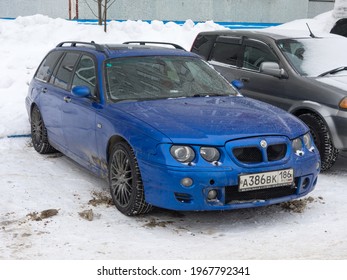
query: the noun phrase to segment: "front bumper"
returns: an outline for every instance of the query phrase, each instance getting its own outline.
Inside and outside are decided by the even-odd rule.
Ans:
[[[168,209],[185,211],[228,210],[242,208],[247,208],[270,205],[298,198],[307,194],[313,190],[316,184],[319,171],[319,157],[315,152],[310,155],[303,158],[294,157],[284,164],[273,166],[265,170],[264,167],[260,168],[246,168],[235,165],[230,167],[219,166],[204,168],[194,166],[172,167],[162,166],[145,162],[139,162],[145,191],[145,198],[147,202],[155,206]],[[252,191],[242,192],[238,192],[239,175],[265,172],[277,170],[287,169],[294,168],[294,184],[290,186],[278,187]],[[186,187],[181,184],[183,178],[190,178],[193,182],[192,186]],[[217,191],[217,197],[209,200],[208,195],[211,190]]]

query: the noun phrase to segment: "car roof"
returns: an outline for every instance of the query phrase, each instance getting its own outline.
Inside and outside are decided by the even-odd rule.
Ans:
[[[283,39],[288,39],[311,38],[309,30],[293,30],[281,29],[251,30],[246,30],[242,29],[238,30],[234,30],[228,29],[230,30],[222,30],[202,32],[198,35],[216,35],[220,36],[245,37],[249,37],[254,39],[265,40],[263,39],[275,40],[275,41]]]
[[[198,57],[198,55],[187,51],[182,47],[176,44],[172,43],[162,42],[140,41],[133,41],[125,42],[121,44],[98,44],[93,41],[89,42],[69,41],[65,41],[58,44],[55,49],[58,50],[66,50],[87,51],[93,53],[103,53],[106,57],[113,58],[120,57],[143,56],[153,56],[157,55],[174,56],[185,56]]]

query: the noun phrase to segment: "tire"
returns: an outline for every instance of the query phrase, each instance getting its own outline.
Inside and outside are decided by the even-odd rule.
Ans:
[[[151,210],[152,206],[145,202],[143,185],[139,168],[134,152],[128,144],[123,142],[119,142],[112,147],[112,149],[109,161],[109,184],[112,198],[115,205],[118,210],[125,215],[130,216],[147,213]]]
[[[326,171],[332,167],[337,159],[339,151],[334,146],[331,139],[328,128],[323,120],[318,116],[314,114],[309,113],[298,116],[309,128],[313,138],[315,144],[320,154],[321,160],[321,170]]]
[[[46,128],[40,112],[37,106],[34,106],[31,113],[31,135],[33,146],[38,153],[43,154],[47,154],[56,152],[56,150],[50,145],[47,134],[47,130]]]

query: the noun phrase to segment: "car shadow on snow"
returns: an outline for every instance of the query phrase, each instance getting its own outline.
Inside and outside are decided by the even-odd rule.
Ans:
[[[275,224],[279,222],[284,223],[290,223],[314,204],[319,203],[325,204],[322,197],[315,198],[310,196],[304,198],[280,204],[262,207],[224,211],[198,212],[180,212],[163,209],[155,208],[149,214],[136,217],[137,222],[143,227],[149,229],[156,229],[165,228],[180,233],[186,232],[192,235],[203,234],[211,235],[225,231],[230,231],[231,226],[237,231],[250,226],[261,226]]]

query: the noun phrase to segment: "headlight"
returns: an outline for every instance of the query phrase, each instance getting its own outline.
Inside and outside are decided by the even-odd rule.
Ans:
[[[173,157],[178,161],[183,163],[187,163],[193,161],[195,157],[195,153],[193,149],[191,147],[187,146],[182,146],[174,145],[170,148],[170,152]]]
[[[311,133],[308,133],[303,136],[304,144],[309,151],[312,151],[313,146],[312,142],[312,138],[310,134]]]
[[[200,150],[200,154],[206,161],[211,162],[218,161],[220,157],[220,153],[217,148],[211,147],[201,147]]]
[[[301,156],[302,154],[303,156],[303,144],[301,139],[299,138],[297,138],[293,140],[292,145],[294,153]]]

